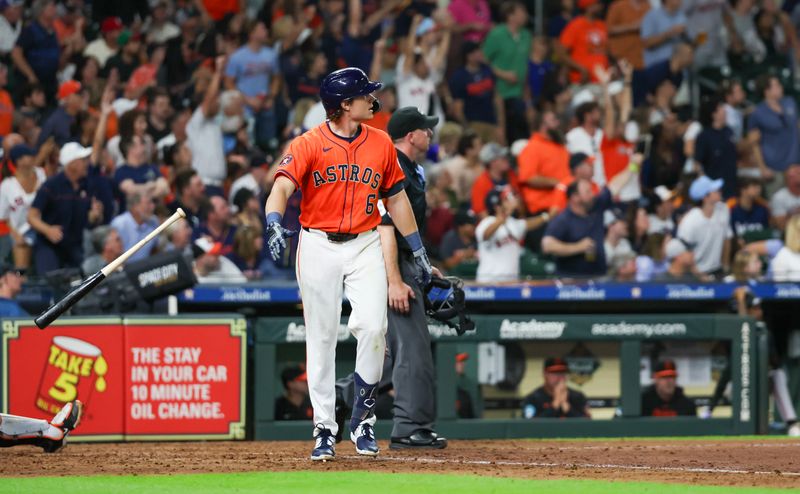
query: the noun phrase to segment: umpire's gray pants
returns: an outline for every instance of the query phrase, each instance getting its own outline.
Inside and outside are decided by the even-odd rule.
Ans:
[[[433,430],[435,415],[435,377],[430,338],[424,304],[424,295],[413,277],[417,270],[412,254],[402,252],[398,253],[400,268],[403,281],[414,290],[415,299],[410,300],[410,311],[405,315],[390,309],[388,313],[387,354],[384,369],[391,368],[391,378],[395,393],[393,411],[394,415],[392,437],[400,437],[409,436],[418,429]]]
[[[392,437],[406,437],[421,429],[433,431],[435,416],[435,375],[431,350],[431,342],[425,312],[423,293],[414,279],[417,268],[410,253],[398,252],[402,280],[414,290],[415,299],[410,300],[410,311],[406,315],[388,309],[387,353],[379,389],[386,388],[391,382],[395,392],[393,411],[393,422]],[[337,380],[337,391],[347,404],[352,407],[354,390],[353,375]]]

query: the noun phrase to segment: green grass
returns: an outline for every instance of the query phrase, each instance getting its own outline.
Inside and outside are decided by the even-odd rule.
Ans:
[[[306,492],[324,494],[352,494],[356,492],[387,494],[435,494],[446,493],[469,494],[495,493],[500,494],[529,494],[539,492],[550,494],[573,494],[744,494],[789,492],[787,490],[750,487],[724,487],[649,483],[645,482],[614,482],[583,480],[532,480],[471,476],[419,474],[396,474],[361,472],[271,472],[161,476],[106,476],[72,477],[6,478],[0,482],[0,493],[18,493],[23,494],[51,492],[56,493],[103,494],[150,493],[167,494],[186,493],[197,494],[236,493],[249,494]]]

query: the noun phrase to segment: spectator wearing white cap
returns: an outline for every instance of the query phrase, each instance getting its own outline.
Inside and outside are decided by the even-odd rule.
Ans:
[[[28,221],[37,234],[34,244],[34,263],[39,274],[62,268],[69,267],[79,268],[83,258],[83,240],[84,230],[90,225],[99,224],[103,219],[103,204],[89,193],[86,180],[88,169],[87,159],[91,153],[91,149],[74,142],[70,142],[63,146],[59,154],[59,160],[64,170],[49,179],[38,190],[28,214]]]
[[[673,219],[674,205],[672,201],[673,197],[673,192],[669,190],[666,186],[660,185],[654,189],[654,196],[649,207],[650,211],[648,216],[649,222],[648,234],[657,233],[666,233],[671,234],[675,229],[675,224]]]
[[[721,190],[725,181],[721,179],[713,180],[706,176],[699,176],[691,185],[689,191],[690,198],[698,204],[683,217],[678,227],[677,236],[692,246],[694,257],[699,271],[708,274],[721,274],[729,271],[731,254],[731,240],[733,233],[730,223],[730,216],[728,208],[721,201]]]
[[[622,211],[614,208],[604,211],[604,223],[606,230],[604,245],[606,260],[608,266],[613,266],[617,264],[617,258],[622,259],[628,256],[635,254],[628,238],[629,229],[625,217]]]

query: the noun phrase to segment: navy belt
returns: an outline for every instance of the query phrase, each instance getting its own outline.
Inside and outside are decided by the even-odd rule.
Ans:
[[[350,233],[328,232],[323,232],[327,237],[328,241],[335,243],[344,243],[353,240],[358,237],[361,233]],[[303,227],[304,230],[309,231],[311,230],[307,227]],[[368,231],[375,231],[376,229],[375,227]]]

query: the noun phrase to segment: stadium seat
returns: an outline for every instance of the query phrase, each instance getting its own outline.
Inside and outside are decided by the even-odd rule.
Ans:
[[[537,255],[526,248],[520,258],[520,277],[525,278],[544,279],[553,277],[555,272],[555,263],[549,257]]]
[[[475,279],[477,273],[478,265],[478,260],[472,261],[464,261],[454,267],[450,271],[450,275],[458,277],[464,279]]]

